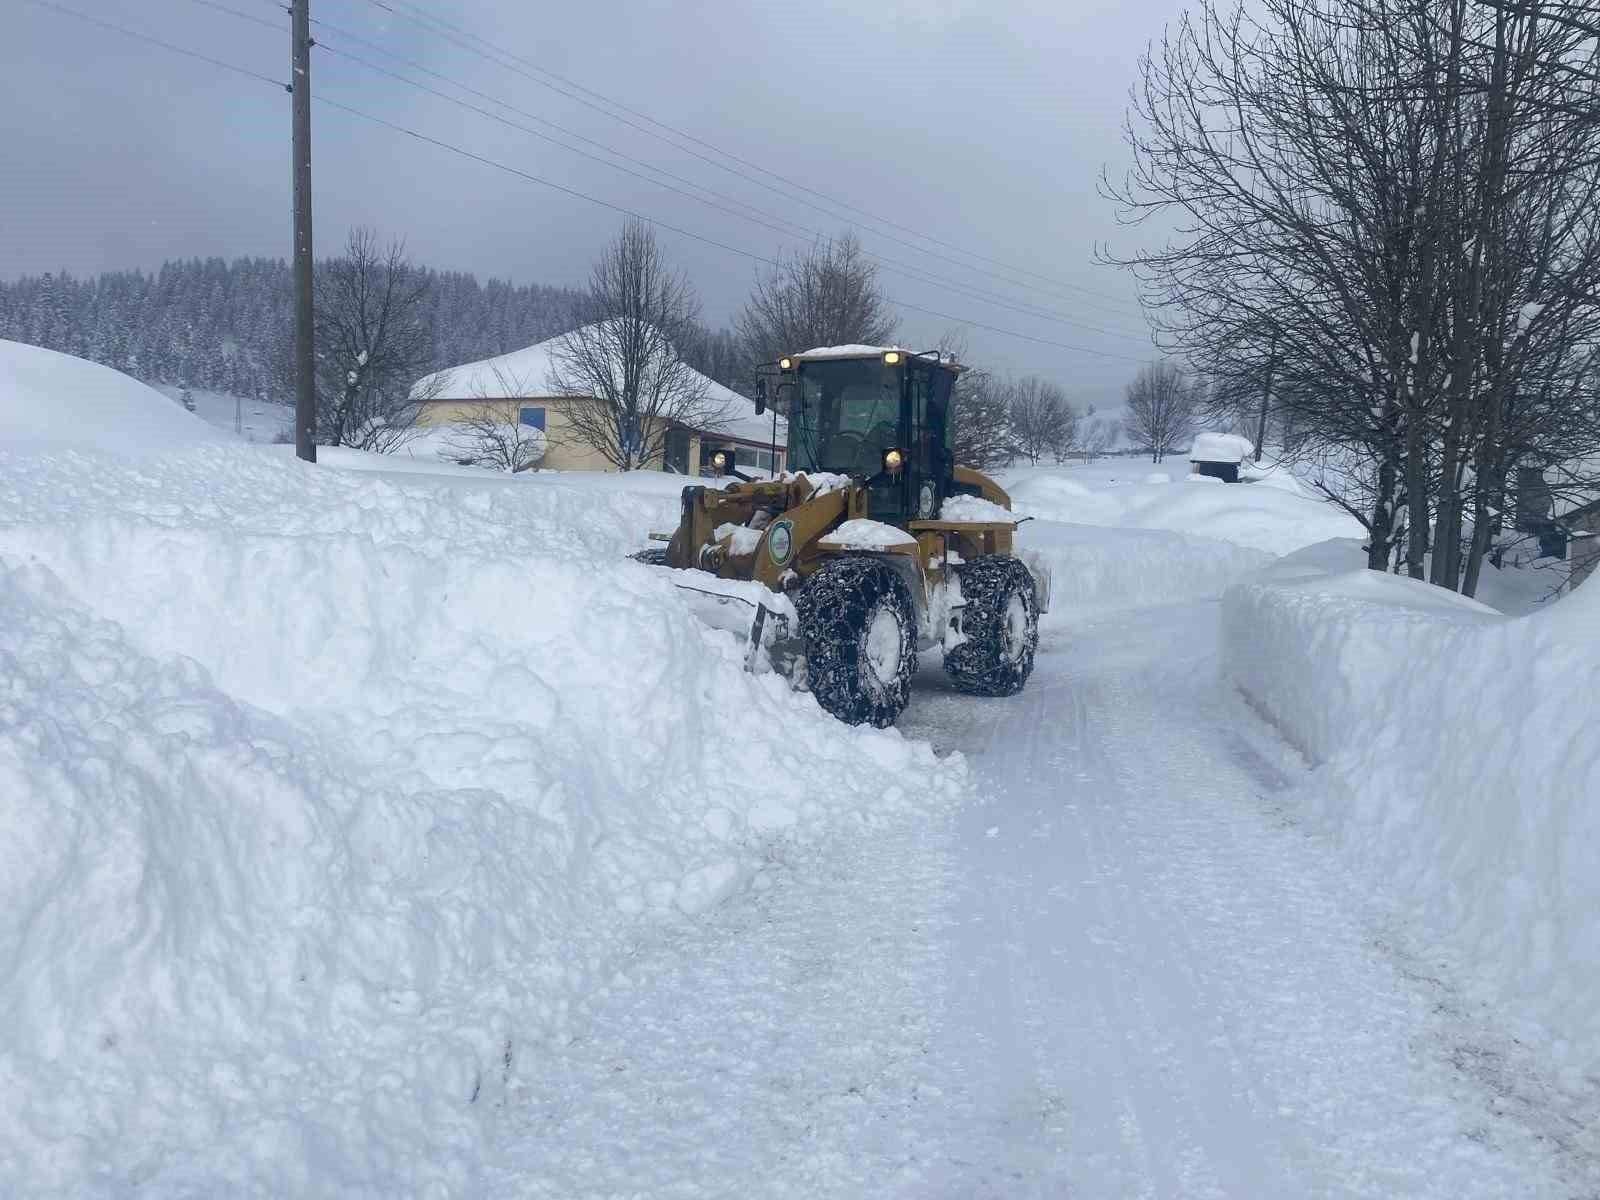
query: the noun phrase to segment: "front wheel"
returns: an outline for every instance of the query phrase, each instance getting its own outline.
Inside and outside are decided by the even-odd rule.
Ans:
[[[944,650],[944,666],[957,688],[976,695],[1007,696],[1021,691],[1034,666],[1038,635],[1039,610],[1033,577],[1024,563],[1014,557],[995,555],[973,559],[956,568],[964,604],[961,627],[965,640]]]
[[[801,637],[805,648],[807,677],[811,691],[825,710],[844,723],[886,727],[894,723],[909,701],[911,681],[917,665],[915,620],[909,593],[894,571],[875,559],[854,557],[830,560],[814,571],[796,597]]]

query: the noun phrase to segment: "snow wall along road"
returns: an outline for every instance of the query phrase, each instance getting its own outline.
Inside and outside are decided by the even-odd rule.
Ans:
[[[762,881],[772,843],[957,801],[968,788],[965,765],[890,731],[844,729],[773,675],[746,675],[737,639],[697,622],[664,575],[621,558],[673,514],[679,482],[663,478],[396,479],[305,465],[275,452],[204,444],[153,456],[75,450],[0,443],[0,1094],[0,1195],[406,1195],[471,1191],[478,1147],[524,1057],[570,1028],[586,995],[621,984],[628,948],[649,930]],[[92,422],[96,380],[54,367],[52,403],[79,402]]]
[[[1600,1070],[1600,750],[1594,727],[1594,682],[1600,678],[1600,588],[1592,581],[1535,615],[1512,620],[1470,600],[1409,579],[1365,571],[1349,544],[1328,543],[1291,556],[1224,596],[1224,636],[1229,670],[1239,687],[1318,767],[1298,797],[1331,826],[1354,862],[1388,880],[1458,971],[1527,1022],[1527,1033],[1553,1044],[1578,1078]]]

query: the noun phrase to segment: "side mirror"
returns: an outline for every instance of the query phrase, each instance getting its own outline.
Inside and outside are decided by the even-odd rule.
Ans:
[[[754,399],[755,412],[757,416],[764,414],[767,408],[767,386],[765,377],[758,377],[756,383],[756,395]]]

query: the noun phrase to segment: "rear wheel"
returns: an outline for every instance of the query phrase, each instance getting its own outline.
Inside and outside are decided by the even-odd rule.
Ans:
[[[1020,692],[1033,668],[1038,637],[1038,607],[1034,581],[1024,562],[1009,556],[1000,555],[977,558],[956,568],[963,598],[962,627],[965,641],[944,651],[944,666],[958,689],[978,695],[1005,696]]]
[[[847,724],[892,725],[909,701],[911,680],[917,665],[915,620],[910,598],[903,583],[890,568],[872,558],[844,558],[827,561],[812,574],[795,598],[805,648],[807,677],[811,691],[825,710]]]

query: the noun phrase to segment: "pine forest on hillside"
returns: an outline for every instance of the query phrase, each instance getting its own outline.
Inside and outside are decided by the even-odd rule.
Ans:
[[[108,272],[88,280],[57,273],[0,282],[0,337],[72,354],[121,370],[148,383],[200,388],[288,404],[293,397],[284,374],[292,328],[290,268],[278,258],[215,258],[169,261],[153,274],[137,270]],[[498,355],[557,335],[570,329],[576,292],[563,287],[478,280],[473,274],[422,268],[427,276],[426,321],[432,333],[435,369]],[[731,332],[703,330],[700,342],[685,353],[694,365],[719,382],[736,385],[737,357]]]

